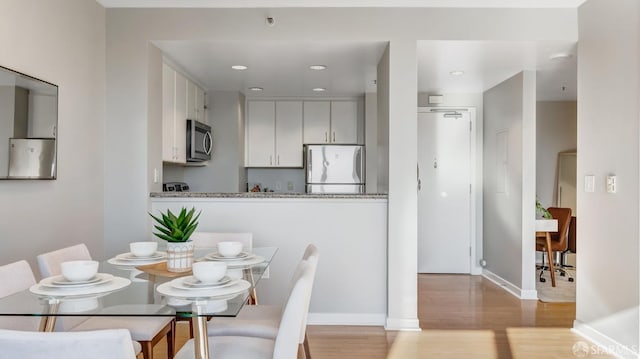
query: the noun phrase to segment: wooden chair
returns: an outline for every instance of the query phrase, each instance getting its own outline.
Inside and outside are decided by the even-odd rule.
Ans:
[[[546,238],[541,236],[536,236],[536,251],[540,251],[545,252],[548,260],[550,264],[554,263],[553,256],[553,252],[563,252],[567,250],[568,246],[568,230],[571,218],[571,208],[565,208],[551,207],[547,209],[551,214],[553,218],[558,220],[558,232],[554,232],[550,233],[551,237],[551,244],[550,248],[547,248]],[[549,270],[551,266],[545,266],[545,257],[543,254],[543,260],[542,265],[540,268],[539,280],[545,283],[545,278],[543,276],[545,270]],[[563,275],[569,275],[569,281],[573,281],[573,279],[569,273],[560,266],[555,266],[553,271],[559,271]],[[555,273],[551,271],[552,284],[555,288]]]
[[[144,359],[153,359],[153,347],[166,336],[167,342],[168,359],[173,359],[175,343],[175,318],[167,317],[146,317],[142,318],[128,317],[91,317],[87,319],[84,317],[60,318],[62,323],[58,330],[83,331],[92,331],[104,329],[121,328],[128,329],[134,340],[140,342]],[[48,277],[60,274],[60,264],[65,261],[76,260],[91,260],[91,256],[85,244],[80,244],[39,255],[37,259],[42,277]]]

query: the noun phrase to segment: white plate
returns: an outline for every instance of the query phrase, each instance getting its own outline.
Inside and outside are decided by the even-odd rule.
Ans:
[[[110,274],[104,273],[97,273],[95,277],[98,280],[93,280],[81,282],[70,282],[65,279],[64,276],[60,275],[46,278],[41,280],[39,284],[44,287],[52,288],[65,289],[69,289],[82,288],[96,286],[106,283],[110,282],[114,276]]]
[[[56,287],[49,287],[39,284],[35,284],[29,288],[30,292],[42,297],[57,298],[69,298],[92,297],[98,297],[123,288],[127,286],[132,282],[128,279],[114,276],[112,276],[111,280],[101,285],[94,285],[86,287],[76,287],[70,288],[66,287],[62,288]]]
[[[101,276],[96,275],[92,278],[88,280],[82,281],[70,281],[63,276],[62,277],[61,279],[56,279],[51,281],[51,283],[55,285],[66,286],[74,286],[92,283],[96,283],[102,279]],[[56,278],[60,277],[61,276],[56,276]]]
[[[136,261],[125,260],[121,260],[117,258],[112,258],[108,260],[107,261],[107,262],[113,265],[118,267],[122,267],[122,269],[130,269],[133,267],[141,265],[148,265],[166,261],[166,259],[165,258],[161,258],[156,260]]]
[[[152,261],[162,259],[167,257],[167,254],[164,252],[156,252],[152,255],[150,256],[142,257],[136,256],[129,252],[127,253],[120,254],[115,256],[115,258],[123,261]]]
[[[248,290],[251,286],[251,284],[244,280],[239,280],[232,285],[222,287],[204,288],[192,289],[194,288],[184,289],[180,289],[174,288],[172,282],[177,281],[182,279],[182,277],[175,279],[172,281],[161,284],[156,289],[157,292],[163,295],[174,298],[198,300],[200,299],[207,300],[230,299],[243,292]]]
[[[204,257],[204,260],[213,261],[218,261],[227,263],[227,268],[247,268],[254,265],[259,264],[265,261],[265,258],[260,256],[254,255],[248,258],[240,260],[233,260],[217,259],[208,255]]]
[[[236,284],[237,280],[233,280],[227,276],[224,277],[219,281],[215,283],[211,283],[205,284],[196,279],[192,276],[185,277],[179,277],[172,281],[172,287],[185,290],[202,289],[220,288]]]
[[[217,252],[207,254],[207,258],[212,260],[229,261],[245,260],[254,257],[255,255],[251,253],[245,252],[240,252],[237,256],[233,257],[224,256]]]

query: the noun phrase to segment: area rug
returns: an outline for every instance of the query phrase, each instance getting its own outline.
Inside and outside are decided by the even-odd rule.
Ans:
[[[576,282],[577,280],[574,269],[566,271],[574,278],[574,282],[569,282],[567,276],[560,276],[558,272],[556,272],[556,287],[552,287],[550,275],[546,270],[543,276],[546,280],[545,282],[540,282],[538,278],[539,271],[536,277],[536,288],[539,300],[543,302],[576,302]]]

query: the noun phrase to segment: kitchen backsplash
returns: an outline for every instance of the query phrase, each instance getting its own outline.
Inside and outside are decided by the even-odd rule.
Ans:
[[[250,168],[247,170],[248,188],[249,192],[253,188],[260,188],[260,191],[288,192],[305,193],[305,184],[304,169],[272,169]]]

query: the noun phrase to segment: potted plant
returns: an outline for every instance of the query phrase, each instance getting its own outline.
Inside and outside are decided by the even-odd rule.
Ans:
[[[194,244],[189,239],[191,235],[197,227],[200,213],[195,214],[195,207],[188,211],[184,206],[176,216],[169,208],[168,210],[159,217],[149,213],[157,224],[153,227],[158,231],[153,234],[163,240],[167,241],[167,253],[168,257],[167,264],[167,270],[173,272],[185,272],[191,270],[193,259]]]
[[[539,199],[536,198],[536,213],[539,218],[550,219],[552,219],[552,215],[551,214],[547,209],[542,206],[539,200]]]

